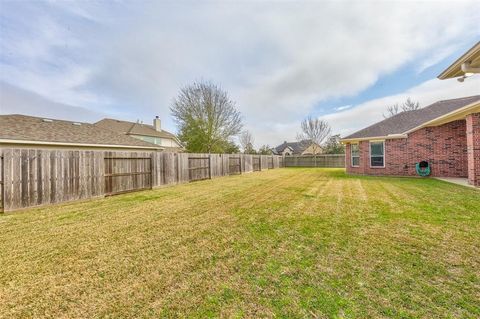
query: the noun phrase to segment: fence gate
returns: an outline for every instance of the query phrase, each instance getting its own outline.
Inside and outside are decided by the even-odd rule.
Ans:
[[[206,157],[188,157],[188,163],[189,181],[196,181],[200,180],[211,179],[210,160],[210,156]]]
[[[253,163],[253,171],[260,171],[261,169],[261,157],[259,156],[253,156],[252,161],[253,161],[252,165]]]
[[[151,157],[120,157],[111,155],[107,155],[104,157],[105,165],[105,195],[112,195],[152,188],[152,161]]]
[[[229,156],[229,175],[236,175],[241,174],[241,158],[240,156],[236,157],[235,156],[231,156],[230,158]]]

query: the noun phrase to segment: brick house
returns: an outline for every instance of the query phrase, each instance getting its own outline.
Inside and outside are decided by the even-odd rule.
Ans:
[[[476,186],[480,186],[480,95],[469,97],[440,101],[419,110],[403,112],[354,133],[342,139],[342,143],[346,144],[346,172],[353,174],[407,176],[417,176],[415,164],[426,160],[431,167],[431,176],[438,177],[447,177],[468,178],[469,183]]]

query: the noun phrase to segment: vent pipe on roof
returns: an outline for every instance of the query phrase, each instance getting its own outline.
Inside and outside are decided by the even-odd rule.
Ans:
[[[160,121],[159,116],[156,116],[154,120],[153,121],[153,125],[156,131],[161,131],[161,119]]]

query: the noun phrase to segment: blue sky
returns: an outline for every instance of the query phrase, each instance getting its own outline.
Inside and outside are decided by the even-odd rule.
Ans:
[[[425,106],[439,99],[453,98],[480,93],[480,77],[473,77],[461,84],[454,80],[440,81],[435,78],[446,66],[480,39],[480,12],[473,10],[476,2],[394,1],[355,2],[343,1],[294,2],[136,1],[101,2],[35,1],[4,1],[0,1],[0,113],[20,113],[73,120],[94,121],[107,117],[150,122],[156,114],[161,116],[163,127],[174,132],[176,128],[170,116],[169,106],[181,86],[202,79],[217,83],[227,90],[243,115],[246,129],[252,131],[257,146],[268,144],[272,145],[295,138],[301,120],[309,114],[327,119],[335,133],[346,134],[379,120],[388,105],[399,102],[410,96]]]
[[[314,108],[319,111],[318,115],[329,113],[333,110],[342,109],[346,109],[351,106],[358,105],[367,101],[382,97],[399,94],[410,88],[437,77],[439,73],[449,66],[449,65],[470,48],[473,44],[469,43],[468,45],[460,45],[454,51],[439,62],[434,65],[427,68],[419,72],[416,62],[409,63],[390,74],[388,74],[378,79],[375,84],[364,90],[359,94],[349,97],[343,97],[336,99],[331,99],[318,103]],[[477,93],[473,92],[472,94],[480,94],[480,88],[478,88]]]

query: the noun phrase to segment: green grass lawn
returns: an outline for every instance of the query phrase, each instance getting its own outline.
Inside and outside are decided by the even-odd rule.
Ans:
[[[392,178],[346,176],[342,169],[295,169],[291,168],[229,177],[89,201],[33,209],[0,215],[0,317],[228,317],[339,318],[472,318],[480,316],[480,191],[431,179]]]

